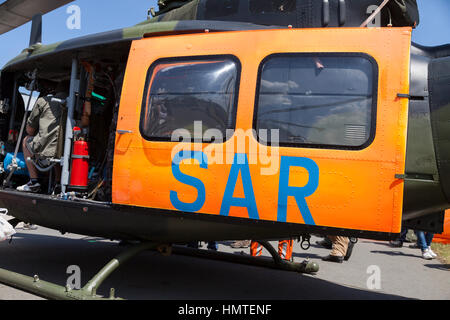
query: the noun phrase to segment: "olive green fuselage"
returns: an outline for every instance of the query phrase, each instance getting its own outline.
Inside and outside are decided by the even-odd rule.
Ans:
[[[444,210],[449,208],[449,191],[446,187],[446,181],[450,175],[448,169],[444,164],[449,162],[448,155],[443,152],[450,137],[445,133],[449,131],[445,126],[450,124],[450,104],[442,104],[437,107],[433,105],[432,101],[443,98],[448,100],[448,97],[442,97],[442,92],[431,90],[433,75],[430,66],[434,60],[442,58],[438,54],[426,50],[431,49],[413,45],[412,49],[411,70],[411,77],[407,150],[405,176],[405,190],[403,219],[406,225],[411,226],[408,221],[416,220],[412,226],[418,227],[418,218],[435,214],[436,219],[440,219]],[[446,49],[441,50],[441,55],[445,55]],[[433,222],[428,220],[428,224]]]

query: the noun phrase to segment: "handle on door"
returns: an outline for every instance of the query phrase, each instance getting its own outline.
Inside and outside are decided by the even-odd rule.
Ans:
[[[117,132],[120,136],[121,135],[129,133],[134,133],[132,131],[128,130],[117,130]]]

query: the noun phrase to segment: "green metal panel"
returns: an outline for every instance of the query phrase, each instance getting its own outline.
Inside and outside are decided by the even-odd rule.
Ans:
[[[436,157],[442,188],[448,202],[450,203],[450,56],[448,57],[436,58],[431,61],[429,69],[429,78],[430,103],[431,113],[431,125],[433,132],[434,143],[436,151]]]

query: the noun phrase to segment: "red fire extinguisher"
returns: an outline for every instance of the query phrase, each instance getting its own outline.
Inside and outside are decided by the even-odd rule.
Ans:
[[[76,190],[87,190],[88,186],[89,155],[89,147],[87,142],[80,138],[81,129],[75,126],[74,131],[74,138],[75,140],[73,146],[72,159],[71,176],[69,188]]]

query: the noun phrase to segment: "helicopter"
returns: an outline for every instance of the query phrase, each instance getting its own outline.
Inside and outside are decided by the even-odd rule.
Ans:
[[[29,47],[5,65],[1,71],[0,112],[2,156],[0,203],[14,218],[10,223],[26,222],[61,231],[118,240],[136,241],[140,243],[116,259],[121,262],[144,250],[155,249],[165,254],[170,253],[171,245],[200,240],[209,241],[254,239],[271,251],[277,267],[305,272],[317,266],[280,261],[266,241],[281,239],[301,239],[307,248],[310,235],[333,235],[380,240],[392,240],[399,236],[402,227],[438,233],[442,233],[445,209],[450,208],[449,94],[450,64],[450,45],[427,47],[410,42],[412,29],[419,23],[419,15],[396,14],[399,3],[410,5],[416,1],[346,0],[201,0],[159,1],[159,11],[149,10],[147,20],[131,27],[78,38],[51,45],[42,45],[42,15],[72,1],[9,0],[0,5],[0,18],[22,8],[22,13],[2,20],[1,34],[29,21],[33,21]],[[25,162],[33,160],[21,158],[20,147],[32,98],[24,102],[19,93],[19,87],[44,97],[56,84],[67,80],[71,82],[67,98],[58,101],[63,109],[57,152],[48,169],[34,163],[47,190],[38,194],[20,192],[15,189],[28,179]],[[96,299],[96,288],[119,265],[113,261],[78,292],[0,270],[0,281],[50,298]],[[55,191],[55,169],[61,168],[61,190]],[[93,89],[88,99],[86,94],[89,87]]]

